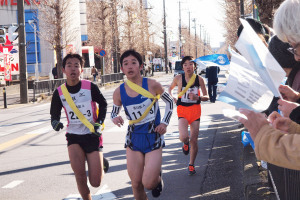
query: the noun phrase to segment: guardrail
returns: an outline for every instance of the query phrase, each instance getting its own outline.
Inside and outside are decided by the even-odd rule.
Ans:
[[[35,96],[38,94],[45,94],[52,95],[55,89],[66,81],[66,79],[54,79],[52,80],[44,80],[28,82],[28,89],[33,89],[33,98],[35,102]],[[112,73],[114,74],[101,75],[101,85],[103,85],[107,83],[119,81],[124,79],[124,74],[122,73]]]
[[[119,81],[124,79],[124,74],[122,73],[115,73],[111,74],[101,75],[101,84],[104,85],[106,83]]]
[[[55,89],[66,81],[66,79],[54,79],[52,80],[47,80],[35,81],[31,84],[28,84],[28,89],[33,89],[33,101],[35,101],[35,96],[38,94],[47,93],[45,94],[52,95]]]

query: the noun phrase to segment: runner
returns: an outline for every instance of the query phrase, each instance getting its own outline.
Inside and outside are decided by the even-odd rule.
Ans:
[[[161,194],[163,187],[163,181],[161,177],[162,153],[162,149],[165,145],[163,133],[165,135],[173,110],[173,104],[171,96],[166,92],[164,90],[160,83],[152,79],[142,77],[140,71],[143,67],[141,54],[133,50],[127,50],[122,55],[120,59],[121,65],[121,69],[126,76],[128,80],[115,90],[113,96],[113,108],[111,114],[111,118],[114,124],[120,127],[124,122],[122,118],[119,114],[122,106],[124,107],[127,119],[130,119],[125,143],[127,162],[127,170],[131,180],[133,193],[136,200],[143,200],[148,199],[144,189],[151,189],[153,197],[157,197]],[[158,102],[159,96],[166,104],[165,115],[161,122],[161,120]]]
[[[77,54],[68,54],[63,60],[63,66],[62,70],[65,74],[67,78],[66,83],[57,88],[54,93],[52,99],[50,112],[51,116],[51,123],[54,130],[58,131],[63,128],[63,124],[60,121],[62,106],[64,108],[68,121],[66,137],[68,145],[68,150],[71,166],[74,172],[79,192],[84,200],[92,200],[91,194],[87,184],[87,178],[85,166],[85,160],[87,160],[89,181],[93,187],[99,187],[103,176],[103,169],[102,136],[98,136],[90,132],[96,133],[100,130],[105,118],[107,109],[107,103],[105,99],[97,86],[89,81],[85,80],[80,80],[80,76],[83,71],[83,60],[81,56]],[[83,114],[83,118],[87,119],[87,123],[91,123],[91,127],[87,128],[86,123],[81,122],[81,118],[76,113],[75,107]],[[96,102],[99,106],[99,114],[97,117],[97,107]],[[71,101],[67,103],[69,95]],[[72,107],[72,102],[76,104]]]
[[[172,90],[178,85],[178,101],[174,96],[173,99],[177,106],[177,112],[179,125],[179,132],[180,136],[179,138],[183,143],[182,149],[184,154],[188,155],[190,150],[190,160],[188,170],[189,175],[192,175],[196,173],[194,165],[198,150],[198,144],[197,142],[199,131],[201,112],[201,101],[206,101],[209,99],[203,78],[201,76],[194,74],[196,63],[192,61],[192,56],[185,56],[181,62],[184,72],[184,74],[180,74],[175,77],[169,88],[168,92],[172,95]],[[188,131],[188,125],[190,125],[190,138]],[[200,92],[199,87],[201,89],[203,96],[200,96]]]

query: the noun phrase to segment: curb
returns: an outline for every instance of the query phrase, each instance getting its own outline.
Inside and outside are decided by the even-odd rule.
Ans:
[[[255,153],[251,145],[249,145],[243,148],[243,161],[244,171],[243,175],[244,189],[245,199],[248,200],[262,200],[260,199],[269,200],[276,200],[276,197],[274,193],[269,191],[268,179],[267,170],[263,168],[260,166],[260,162],[256,158]]]

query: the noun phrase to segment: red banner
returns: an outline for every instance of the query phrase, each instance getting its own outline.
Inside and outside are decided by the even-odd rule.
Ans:
[[[9,59],[10,55],[11,54],[4,54],[4,69],[5,67],[4,73],[5,81],[12,81],[11,70],[10,57]]]

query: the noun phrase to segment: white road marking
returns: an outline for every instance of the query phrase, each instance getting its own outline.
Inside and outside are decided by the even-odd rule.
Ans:
[[[92,200],[114,200],[118,198],[111,192],[111,191],[108,187],[108,185],[104,184],[106,185],[103,185],[99,191],[98,191],[93,195],[92,196]],[[81,198],[80,194],[71,194],[69,195],[65,198],[62,200],[79,200],[79,199],[81,200]]]
[[[10,183],[2,187],[2,188],[7,189],[11,189],[15,187],[25,181],[21,180],[16,180],[14,181],[13,181]]]
[[[26,134],[44,134],[49,132],[53,130],[51,126],[51,124],[49,127],[45,127],[38,129],[25,133]]]
[[[9,130],[5,130],[5,127],[3,127],[1,128],[2,132],[0,132],[0,136],[4,136],[15,132],[22,131],[22,133],[24,129],[40,125],[41,124],[46,123],[44,122],[31,122],[33,123],[29,123],[22,125],[20,125],[20,126]]]
[[[116,199],[116,197],[111,191],[106,184],[102,187],[101,188],[96,194],[95,192],[95,195],[93,196],[93,200],[112,200]]]

